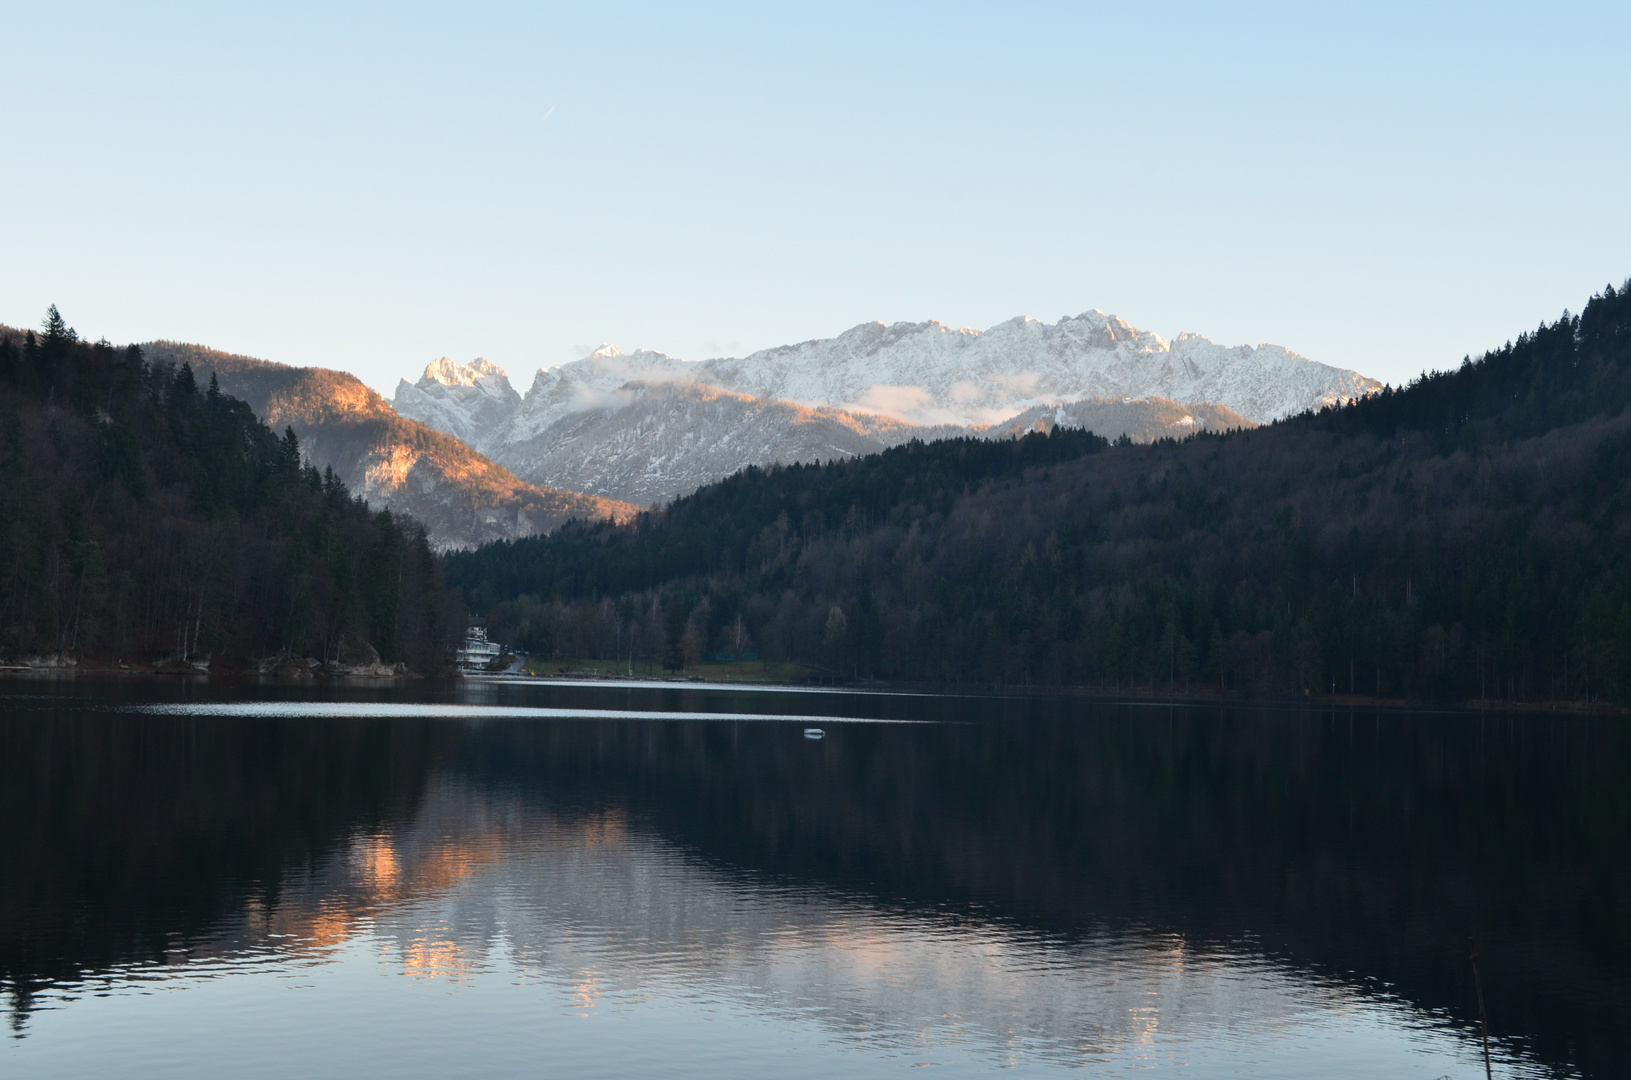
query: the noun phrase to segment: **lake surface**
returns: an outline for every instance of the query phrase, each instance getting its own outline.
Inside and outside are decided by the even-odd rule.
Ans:
[[[7,1021],[0,1075],[35,1076],[873,1076],[926,1066],[945,1074],[1479,1078],[1484,1071],[1469,939],[1476,940],[1497,1076],[1631,1076],[1631,725],[1616,719],[1108,704],[1058,698],[971,698],[676,687],[471,684],[338,690],[87,680],[0,682],[0,1001]]]

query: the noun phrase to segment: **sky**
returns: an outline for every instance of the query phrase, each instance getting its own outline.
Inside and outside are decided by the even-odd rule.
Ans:
[[[52,302],[84,336],[121,342],[172,338],[289,363],[348,369],[385,393],[438,356],[491,358],[524,390],[534,369],[576,359],[604,342],[700,360],[835,334],[863,321],[929,320],[982,329],[1022,313],[1050,321],[1097,307],[1169,338],[1188,330],[1228,345],[1270,343],[1395,383],[1496,346],[1631,275],[1631,110],[1625,109],[1631,5],[1579,5],[791,4],[1,4],[0,323],[34,327]]]

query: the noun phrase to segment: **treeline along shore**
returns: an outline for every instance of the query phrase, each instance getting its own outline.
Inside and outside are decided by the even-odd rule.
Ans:
[[[412,518],[371,509],[335,476],[304,463],[294,432],[274,433],[242,402],[198,381],[189,365],[145,358],[138,347],[83,342],[52,308],[41,331],[0,331],[0,662],[263,669],[281,657],[384,670],[445,671],[472,610],[496,639],[551,660],[599,659],[654,673],[725,656],[801,665],[826,678],[964,687],[1074,687],[1119,692],[1295,697],[1338,694],[1411,701],[1631,705],[1631,281],[1475,360],[1354,402],[1258,428],[1138,445],[1062,428],[1009,441],[944,440],[826,464],[750,469],[627,523],[572,521],[554,533],[437,556]]]
[[[1631,703],[1631,282],[1479,358],[1368,398],[1252,430],[1114,447],[1087,432],[1055,431],[1000,444],[963,440],[903,446],[863,459],[744,472],[624,525],[574,522],[552,535],[491,544],[447,557],[447,575],[500,639],[553,658],[595,657],[672,670],[718,654],[798,662],[838,678],[900,680],[951,686],[1071,686],[1170,693],[1201,690],[1264,697],[1345,694],[1420,701]]]
[[[0,328],[0,663],[239,669],[283,657],[303,672],[305,660],[379,671],[441,672],[465,627],[464,613],[418,523],[370,508],[333,475],[304,464],[294,432],[274,433],[243,402],[197,382],[190,366],[148,361],[139,348],[82,341],[52,306],[40,333]]]

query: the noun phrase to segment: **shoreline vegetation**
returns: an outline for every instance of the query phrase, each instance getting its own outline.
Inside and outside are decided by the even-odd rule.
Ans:
[[[212,378],[202,386],[189,365],[148,359],[139,347],[84,342],[52,306],[39,333],[0,327],[0,538],[0,660],[76,666],[94,663],[185,670],[269,665],[299,678],[320,667],[434,674],[444,671],[467,622],[463,605],[442,582],[442,566],[418,521],[372,509],[328,469],[320,471],[307,460],[292,428],[279,436]]]
[[[1347,698],[1446,704],[1488,700],[1631,703],[1631,281],[1484,355],[1394,389],[1248,431],[1202,434],[1140,446],[1065,429],[995,444],[963,440],[910,444],[864,458],[745,471],[625,524],[571,523],[555,533],[449,553],[446,573],[496,641],[551,658],[630,657],[652,669],[682,670],[711,653],[744,653],[901,685],[1082,687],[1211,685],[1242,700]]]
[[[1522,710],[1631,705],[1631,281],[1496,350],[1405,386],[1258,428],[1137,444],[1064,428],[1003,441],[951,438],[823,464],[751,468],[628,522],[571,520],[553,533],[437,555],[413,518],[372,509],[330,470],[313,467],[292,428],[278,436],[241,401],[139,347],[83,342],[52,307],[39,334],[0,327],[0,562],[0,665],[302,679],[447,675],[471,616],[540,674],[739,682],[1052,692],[1157,700],[1308,701]]]

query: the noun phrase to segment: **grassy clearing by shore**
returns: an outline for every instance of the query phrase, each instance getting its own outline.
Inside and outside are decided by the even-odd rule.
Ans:
[[[807,681],[809,669],[796,664],[755,661],[726,663],[704,662],[691,665],[682,671],[671,671],[637,662],[632,669],[632,677],[639,679],[668,680],[700,679],[707,682],[757,683],[801,683]],[[521,668],[527,674],[557,676],[573,675],[630,677],[631,669],[628,661],[587,659],[547,660],[537,657],[527,657]]]

